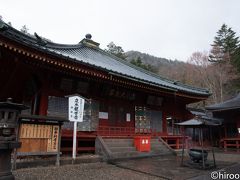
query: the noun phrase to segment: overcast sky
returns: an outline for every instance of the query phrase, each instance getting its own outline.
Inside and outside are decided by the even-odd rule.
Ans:
[[[20,29],[24,24],[28,27],[31,34],[36,32],[40,35],[58,43],[71,44],[75,44],[85,37],[85,34],[92,33],[92,39],[100,43],[101,48],[105,49],[107,44],[112,41],[116,44],[122,46],[124,51],[135,50],[147,53],[155,56],[186,61],[194,51],[208,51],[216,33],[224,22],[235,31],[240,37],[240,0],[41,0],[37,1],[29,0],[2,0],[0,6],[0,14],[5,22],[12,22],[13,27]]]

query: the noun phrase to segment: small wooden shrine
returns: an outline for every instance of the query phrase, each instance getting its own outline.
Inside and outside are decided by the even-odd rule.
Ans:
[[[218,104],[211,105],[207,107],[206,108],[210,114],[214,117],[223,119],[223,122],[221,127],[218,132],[215,132],[215,136],[216,136],[219,142],[219,145],[224,147],[225,150],[229,149],[227,148],[232,148],[237,150],[238,152],[240,149],[240,94],[237,95],[237,96],[233,98]]]

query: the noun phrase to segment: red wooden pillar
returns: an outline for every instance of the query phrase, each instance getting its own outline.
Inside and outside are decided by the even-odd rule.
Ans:
[[[40,104],[39,111],[39,115],[47,115],[48,103],[48,93],[47,89],[43,88],[41,91],[40,98]]]

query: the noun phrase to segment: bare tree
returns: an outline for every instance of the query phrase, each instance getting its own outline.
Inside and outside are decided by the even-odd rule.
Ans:
[[[194,68],[196,72],[195,72],[199,77],[193,76],[194,79],[199,81],[199,85],[203,87],[207,87],[212,93],[212,95],[210,99],[209,98],[209,103],[216,103],[221,102],[225,100],[227,96],[227,85],[229,85],[231,81],[237,78],[238,76],[236,69],[234,68],[230,62],[231,61],[227,61],[216,63],[210,63],[208,59],[209,57],[207,52],[194,52],[190,58],[189,59],[189,63],[194,64],[193,68]],[[219,51],[215,51],[215,53],[217,52]],[[216,56],[214,57],[217,57],[217,53]]]
[[[195,68],[195,73],[196,73],[198,77],[198,81],[199,85],[203,86],[207,88],[212,92],[212,96],[210,99],[210,103],[217,103],[218,101],[218,87],[217,89],[218,84],[216,78],[218,76],[217,73],[212,65],[208,60],[208,53],[206,52],[194,52],[190,58],[189,58],[188,62],[196,66],[193,66],[194,70]]]

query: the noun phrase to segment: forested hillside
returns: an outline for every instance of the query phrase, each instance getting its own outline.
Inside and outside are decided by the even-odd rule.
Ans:
[[[136,51],[129,51],[125,53],[126,57],[126,59],[128,62],[132,62],[132,60],[140,59],[142,63],[147,65],[152,66],[152,67],[154,71],[152,71],[156,73],[167,78],[183,82],[185,82],[184,76],[185,77],[184,73],[186,70],[188,64],[182,61],[174,60],[169,60],[165,58],[156,57],[145,53],[143,53]]]
[[[156,57],[152,55],[147,54],[136,51],[132,51],[124,52],[121,46],[116,46],[112,41],[108,46],[107,51],[115,55],[124,59],[129,62],[147,70],[151,71],[164,77],[174,80],[180,81],[180,82],[198,87],[206,88],[210,90],[213,95],[207,100],[206,104],[212,104],[221,102],[230,98],[234,96],[240,92],[240,51],[239,38],[234,31],[225,24],[223,24],[217,33],[212,44],[212,48],[207,52],[194,52],[191,56],[190,54],[187,62],[169,60],[165,58]]]

